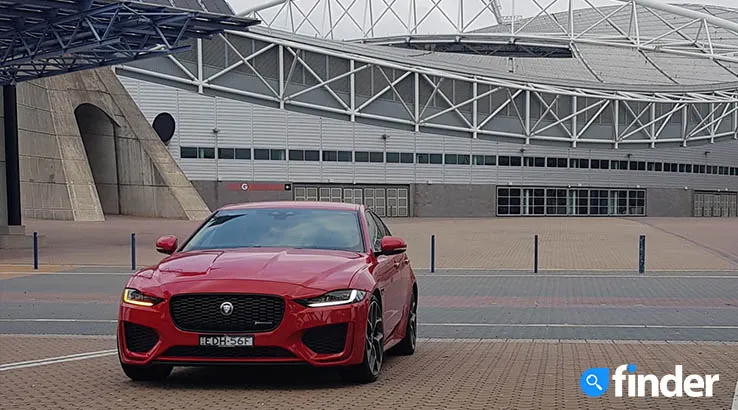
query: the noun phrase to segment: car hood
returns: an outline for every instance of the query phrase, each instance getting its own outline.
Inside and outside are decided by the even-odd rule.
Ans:
[[[204,281],[233,280],[274,282],[305,287],[314,289],[329,290],[348,286],[355,273],[366,264],[366,256],[354,252],[297,249],[251,248],[247,249],[194,251],[175,254],[161,261],[154,271],[157,280],[164,287],[187,281]]]

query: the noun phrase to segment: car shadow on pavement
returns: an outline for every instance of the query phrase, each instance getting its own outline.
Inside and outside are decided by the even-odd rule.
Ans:
[[[183,367],[175,368],[169,377],[159,384],[163,387],[177,389],[227,389],[294,390],[306,390],[326,388],[339,388],[356,386],[357,384],[343,379],[339,370],[335,368],[317,368],[305,365],[243,365],[223,366]],[[388,355],[382,367],[390,367],[395,360]],[[380,374],[380,381],[385,376],[387,374]]]

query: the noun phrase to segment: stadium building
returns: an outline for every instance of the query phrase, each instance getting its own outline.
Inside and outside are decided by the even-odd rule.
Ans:
[[[263,21],[246,32],[228,32],[208,40],[192,40],[192,50],[175,55],[116,66],[116,74],[209,207],[235,202],[275,199],[338,201],[368,204],[381,216],[681,216],[736,217],[738,180],[738,9],[717,6],[669,5],[651,0],[614,1],[606,6],[578,8],[564,0],[556,13],[544,7],[533,17],[501,17],[499,1],[488,2],[494,15],[472,29],[460,11],[452,33],[420,33],[417,14],[396,33],[378,34],[372,28],[380,26],[379,9],[364,24],[351,17],[357,35],[336,39],[337,21],[319,28],[306,18],[290,27],[273,23],[290,10],[308,14],[293,0],[250,13]],[[350,16],[326,1],[328,14]]]

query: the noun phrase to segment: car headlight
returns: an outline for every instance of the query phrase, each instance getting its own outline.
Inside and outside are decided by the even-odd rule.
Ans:
[[[317,297],[305,299],[296,300],[296,302],[308,307],[325,307],[349,304],[359,302],[364,299],[366,293],[365,291],[355,290],[343,290],[333,291]]]
[[[163,299],[156,297],[144,294],[137,289],[129,288],[125,288],[123,296],[123,301],[127,303],[140,306],[144,306],[148,307],[153,306],[163,301]]]

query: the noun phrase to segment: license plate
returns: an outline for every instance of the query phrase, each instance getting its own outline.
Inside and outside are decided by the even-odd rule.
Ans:
[[[210,335],[206,336],[199,336],[199,346],[232,347],[253,346],[253,336],[227,336],[229,335],[213,336]]]

